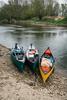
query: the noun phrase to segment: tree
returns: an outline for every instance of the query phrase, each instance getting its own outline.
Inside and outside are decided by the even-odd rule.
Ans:
[[[8,0],[9,4],[13,4],[11,5],[15,4],[13,5],[18,5],[18,0]]]
[[[8,4],[10,5],[6,5],[1,9],[0,14],[2,16],[1,18],[2,20],[5,19],[7,19],[10,23],[12,19],[19,20],[21,19],[21,12],[22,10],[20,5],[14,5]]]
[[[67,4],[63,4],[61,5],[62,9],[61,7],[62,11],[62,16],[65,16],[66,18],[67,14]]]
[[[58,16],[60,14],[60,10],[59,3],[57,2],[55,2],[53,10],[54,16]]]
[[[29,19],[33,17],[33,13],[31,4],[27,4],[29,3],[26,1],[25,1],[22,6],[22,12],[21,10],[22,15],[22,19]]]
[[[53,16],[53,2],[54,4],[53,0],[47,0],[46,13],[47,16]]]
[[[35,17],[37,17],[41,20],[44,15],[44,10],[45,12],[44,7],[44,0],[33,0],[32,3],[33,10],[34,16]]]
[[[11,6],[12,5],[14,4],[14,0],[8,0],[8,2]]]

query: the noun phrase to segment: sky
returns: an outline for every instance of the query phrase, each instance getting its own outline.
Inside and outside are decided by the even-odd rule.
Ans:
[[[65,3],[67,3],[67,0],[57,0],[60,4]]]
[[[6,3],[9,1],[7,0],[0,0],[0,1],[4,1]]]
[[[67,3],[67,0],[57,0],[60,4],[63,3]],[[6,3],[9,1],[7,0],[0,0],[0,1],[4,1]]]

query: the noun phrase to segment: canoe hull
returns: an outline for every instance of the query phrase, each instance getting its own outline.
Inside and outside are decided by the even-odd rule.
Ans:
[[[54,68],[52,67],[50,71],[48,73],[44,73],[41,68],[42,67],[39,67],[42,78],[45,83],[47,80],[53,72]]]
[[[54,68],[55,59],[54,58],[50,49],[49,47],[46,51],[45,49],[45,51],[41,57],[40,62],[40,68],[39,66],[40,73],[44,82],[48,81],[47,80],[53,72]]]
[[[30,69],[32,72],[36,73],[38,71],[39,65],[39,57],[38,60],[34,62],[30,62],[27,58],[26,60],[26,64]]]
[[[17,67],[20,72],[24,72],[23,71],[25,67],[25,62],[21,62],[16,59],[13,55],[14,54],[11,54],[11,58],[13,62]]]

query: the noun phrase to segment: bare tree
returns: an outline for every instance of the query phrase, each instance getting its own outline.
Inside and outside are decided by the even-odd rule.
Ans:
[[[67,16],[67,4],[63,4],[61,5],[62,9],[61,7],[62,11],[62,16]]]

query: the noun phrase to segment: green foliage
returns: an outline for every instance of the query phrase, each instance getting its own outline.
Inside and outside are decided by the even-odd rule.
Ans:
[[[4,19],[0,21],[0,24],[8,24],[9,23],[7,19]]]
[[[31,5],[30,5],[26,3],[22,6],[20,5],[16,5],[13,3],[11,4],[10,2],[9,5],[5,5],[5,6],[1,8],[0,13],[0,20],[7,19],[11,24],[11,22],[13,19],[18,20],[22,20],[31,19],[33,17],[33,13],[32,10]]]
[[[65,16],[66,18],[67,14],[67,4],[63,4],[61,5],[62,9],[62,16]]]
[[[53,16],[53,4],[49,4],[48,6],[47,4],[46,11],[46,15],[49,16]]]
[[[44,10],[45,12],[44,7],[44,0],[33,0],[32,3],[33,10],[34,16],[35,17],[37,17],[41,20],[44,15]]]
[[[15,0],[10,0],[9,4],[8,5],[4,5],[1,9],[0,7],[0,22],[5,23],[17,23],[17,21],[22,20],[30,20],[28,19],[35,21],[33,22],[40,21],[41,19],[42,23],[44,20],[45,22],[58,24],[61,23],[59,24],[63,23],[67,23],[67,5],[62,4],[62,9],[61,12],[62,10],[62,15],[66,17],[64,20],[60,20],[56,21],[53,19],[46,18],[45,16],[58,16],[58,15],[60,12],[60,10],[58,2],[57,2],[53,0],[48,0],[44,2],[44,0],[31,0],[31,1],[30,5],[27,1],[22,5],[18,4],[18,1],[17,3],[18,0],[17,1]]]
[[[56,19],[52,18],[44,18],[43,21],[49,24],[50,26],[50,24],[53,25],[57,25],[61,26],[59,25],[63,26],[67,26],[67,17],[63,19],[54,20]]]
[[[31,19],[33,17],[33,13],[31,5],[26,2],[22,7],[22,11],[21,14],[23,15],[21,15],[23,20]]]
[[[9,22],[13,19],[17,19],[15,20],[21,19],[21,13],[20,12],[22,11],[21,6],[11,5],[5,5],[2,9],[1,7],[0,16],[0,20],[7,19]]]
[[[65,18],[63,19],[58,21],[59,24],[67,24],[67,18]]]

